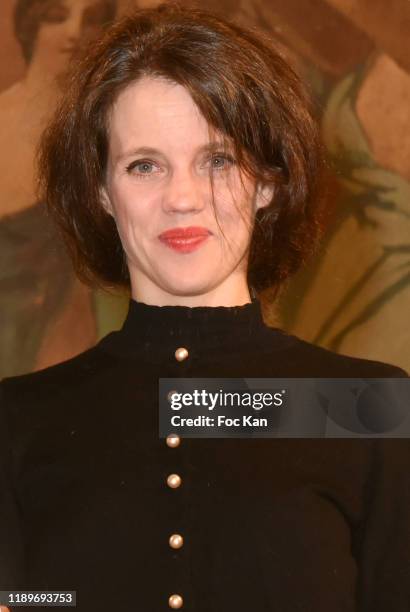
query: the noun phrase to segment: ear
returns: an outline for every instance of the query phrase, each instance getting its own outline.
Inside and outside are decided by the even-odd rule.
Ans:
[[[100,200],[102,205],[104,209],[110,216],[114,217],[114,211],[107,191],[105,186],[100,187]]]
[[[256,208],[257,210],[261,208],[267,207],[272,201],[275,192],[275,188],[273,183],[258,183],[256,191]]]

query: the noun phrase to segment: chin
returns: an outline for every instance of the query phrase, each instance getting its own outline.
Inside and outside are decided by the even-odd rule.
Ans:
[[[195,274],[193,274],[188,278],[181,278],[181,276],[173,278],[164,279],[165,282],[161,284],[163,289],[172,295],[181,296],[196,296],[208,293],[210,291],[220,284],[216,279],[200,278]]]
[[[186,296],[186,297],[203,295],[207,293],[212,290],[213,286],[204,285],[196,283],[187,283],[183,285],[181,283],[171,286],[163,287],[169,294],[176,296]]]
[[[208,292],[217,286],[221,281],[220,275],[217,270],[208,269],[201,269],[200,265],[180,266],[167,266],[162,269],[160,274],[161,280],[160,284],[166,291],[176,295],[198,295]]]

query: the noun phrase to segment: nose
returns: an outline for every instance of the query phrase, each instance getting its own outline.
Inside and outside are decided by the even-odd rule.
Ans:
[[[68,41],[74,46],[78,43],[81,37],[82,31],[82,12],[78,10],[73,10],[69,18],[65,23],[65,35]]]
[[[206,200],[204,191],[204,187],[201,183],[200,178],[196,177],[189,171],[175,171],[169,179],[165,190],[163,194],[163,209],[168,213],[180,213],[185,214],[189,213],[194,214],[203,210]]]

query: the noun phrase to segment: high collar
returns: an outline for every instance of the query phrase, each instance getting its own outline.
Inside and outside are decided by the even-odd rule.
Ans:
[[[118,354],[142,356],[150,361],[160,362],[180,347],[185,347],[196,352],[215,348],[233,350],[254,341],[256,337],[268,329],[263,320],[260,301],[254,297],[251,302],[238,306],[227,307],[223,306],[214,307],[202,306],[197,307],[179,306],[158,306],[130,300],[128,313],[121,331],[110,334],[102,342],[102,347]]]

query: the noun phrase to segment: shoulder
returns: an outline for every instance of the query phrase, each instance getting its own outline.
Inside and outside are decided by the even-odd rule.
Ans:
[[[272,352],[272,359],[279,357],[275,349],[279,349],[281,363],[283,370],[287,370],[292,376],[319,378],[335,377],[372,378],[396,378],[409,377],[405,370],[395,365],[376,360],[367,359],[341,354],[309,342],[278,328],[267,328],[264,340],[264,352]]]
[[[23,452],[31,445],[51,445],[63,443],[71,431],[82,430],[94,431],[95,425],[116,403],[118,376],[117,377],[118,359],[100,350],[98,345],[66,361],[33,373],[3,379],[0,384],[0,427],[4,427],[10,446]]]
[[[63,393],[86,382],[110,369],[115,361],[114,357],[100,350],[98,344],[92,348],[70,359],[39,371],[18,376],[3,379],[0,384],[0,393],[3,400],[9,399],[16,401],[29,399],[34,400],[40,400],[48,398],[52,395]]]

